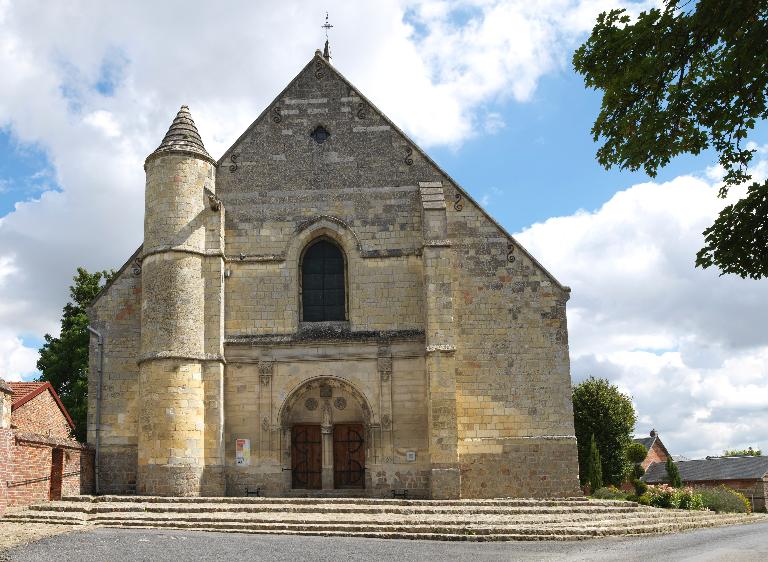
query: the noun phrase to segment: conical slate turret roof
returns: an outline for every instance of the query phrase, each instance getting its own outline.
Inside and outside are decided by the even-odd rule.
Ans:
[[[153,155],[162,152],[180,150],[198,154],[212,160],[205,148],[187,105],[182,105],[160,145],[152,154]]]

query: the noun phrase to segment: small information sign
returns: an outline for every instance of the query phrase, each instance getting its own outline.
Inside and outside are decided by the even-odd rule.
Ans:
[[[241,466],[250,466],[250,439],[236,439],[236,465]]]

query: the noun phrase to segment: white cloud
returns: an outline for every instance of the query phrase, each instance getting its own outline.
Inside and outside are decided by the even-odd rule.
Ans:
[[[452,144],[500,125],[492,109],[501,99],[528,100],[542,75],[562,69],[576,40],[608,2],[557,0],[542,2],[472,0],[345,2],[334,0],[322,6],[308,0],[273,3],[240,0],[229,2],[87,2],[80,0],[60,3],[0,0],[0,127],[10,131],[21,146],[33,144],[47,154],[53,173],[35,193],[36,199],[18,202],[14,210],[0,219],[0,259],[13,259],[13,268],[0,288],[0,336],[9,345],[17,345],[16,334],[56,333],[60,311],[76,265],[97,269],[119,266],[141,241],[143,205],[143,159],[160,141],[179,104],[189,103],[208,150],[216,157],[226,149],[321,46],[324,10],[331,12],[334,63],[400,125],[424,145]],[[55,182],[57,190],[44,190],[48,182]]]
[[[9,381],[19,381],[23,378],[28,380],[36,371],[36,364],[38,357],[37,350],[25,346],[21,339],[13,334],[4,330],[0,330],[0,378]]]
[[[721,453],[723,449],[751,445],[768,450],[768,331],[764,330],[768,312],[768,286],[765,281],[745,280],[694,267],[695,252],[703,245],[702,231],[710,225],[725,202],[716,197],[718,184],[687,175],[663,184],[644,183],[617,193],[597,211],[554,218],[528,228],[517,236],[563,282],[573,286],[568,309],[573,378],[577,381],[590,376],[607,377],[633,396],[639,416],[638,431],[644,434],[654,426],[673,453],[692,457]],[[766,164],[758,161],[756,169]]]

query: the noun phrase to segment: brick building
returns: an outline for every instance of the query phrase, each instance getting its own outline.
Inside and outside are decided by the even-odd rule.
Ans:
[[[7,506],[23,506],[38,501],[59,498],[63,495],[70,495],[91,492],[92,476],[92,450],[74,440],[71,435],[73,425],[70,417],[50,383],[36,382],[18,382],[6,383],[0,380],[0,512]]]
[[[649,437],[638,438],[634,438],[633,442],[642,444],[646,448],[647,452],[646,458],[644,460],[641,464],[642,468],[647,470],[650,465],[657,462],[661,463],[665,463],[668,458],[672,457],[658,435],[655,429],[650,430]]]
[[[91,306],[92,339],[89,390],[88,442],[98,446],[101,492],[176,495],[242,495],[257,488],[268,494],[352,494],[384,496],[407,488],[412,496],[439,498],[518,496],[567,496],[580,493],[571,400],[566,307],[570,293],[418,147],[334,68],[319,51],[217,162],[207,153],[187,107],[183,105],[158,149],[146,158],[144,241]]]
[[[745,495],[751,501],[754,511],[766,511],[766,497],[768,497],[768,457],[762,456],[745,456],[743,457],[710,457],[703,459],[676,462],[684,485],[696,487],[716,487],[724,485],[739,491]],[[649,484],[656,484],[668,482],[668,477],[665,465],[661,463],[653,463],[642,478]]]

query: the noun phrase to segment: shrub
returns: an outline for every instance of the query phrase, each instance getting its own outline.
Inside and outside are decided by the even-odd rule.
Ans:
[[[749,500],[742,494],[724,485],[714,488],[699,489],[703,504],[703,507],[717,512],[740,513],[751,513],[751,506]]]
[[[666,461],[666,470],[671,486],[675,488],[682,488],[682,483],[678,467],[676,465],[673,461],[671,457],[668,457]]]
[[[662,508],[677,508],[679,505],[679,498],[676,498],[675,490],[668,485],[664,484],[656,486],[649,486],[648,491],[649,501],[651,506]]]
[[[647,450],[643,444],[639,443],[631,443],[626,450],[626,456],[628,461],[636,465],[642,463],[645,459],[647,455]]]
[[[684,488],[679,491],[679,509],[696,510],[701,510],[704,508],[702,495],[697,491],[696,491],[691,488]]]
[[[670,508],[692,510],[702,510],[704,506],[702,495],[697,491],[689,487],[683,488],[674,488],[665,484],[655,486],[647,486],[647,495],[651,506],[663,508]]]
[[[594,433],[591,438],[588,461],[587,468],[587,481],[593,493],[603,486],[602,471],[602,465],[600,457],[599,449],[597,448]]]
[[[640,496],[635,500],[636,502],[642,505],[649,506],[650,504],[650,497],[648,494],[644,494]]]
[[[619,500],[623,500],[627,499],[628,494],[613,486],[599,488],[593,492],[592,497],[596,499]]]
[[[647,493],[648,489],[648,484],[641,480],[636,479],[632,482],[635,490],[635,495],[642,496]]]

